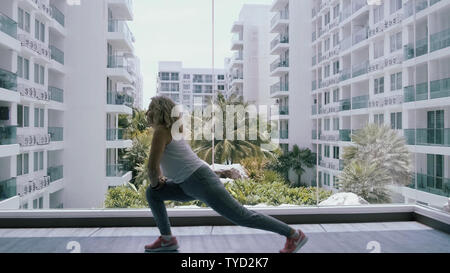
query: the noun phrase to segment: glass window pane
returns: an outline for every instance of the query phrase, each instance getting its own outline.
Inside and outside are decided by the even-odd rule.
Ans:
[[[40,25],[41,30],[40,31],[40,40],[43,42],[45,42],[45,26],[42,22]]]
[[[17,119],[18,127],[23,127],[23,106],[21,105],[17,105]]]
[[[34,157],[33,155],[34,163],[34,172],[37,172],[38,170],[38,152],[34,152]]]
[[[34,127],[37,127],[35,128],[39,127],[39,110],[40,109],[36,108],[34,110]]]
[[[30,30],[30,14],[27,12],[25,12],[25,32],[26,30],[29,34]]]
[[[29,127],[29,108],[28,106],[24,106],[24,127]]]
[[[17,76],[19,77],[23,77],[23,58],[19,56],[17,58]]]
[[[45,116],[44,112],[44,109],[40,109],[40,127],[43,128],[44,126],[44,114]]]
[[[40,31],[40,22],[37,20],[35,20],[35,39],[40,40],[39,29]]]
[[[22,155],[17,155],[16,166],[17,164],[16,168],[17,176],[21,176],[23,174],[22,171]]]
[[[39,169],[42,170],[43,170],[44,166],[44,153],[42,150],[39,154]]]
[[[397,129],[403,129],[402,126],[402,112],[398,112],[400,113],[397,113]]]
[[[26,174],[30,173],[29,172],[29,154],[27,153],[23,155],[23,162],[24,160],[23,164],[24,166],[23,170],[24,169],[23,173]]]
[[[34,81],[35,83],[39,83],[39,66],[38,64],[34,64]]]
[[[44,84],[45,68],[42,66],[40,66],[40,84],[43,85],[44,85]]]
[[[402,72],[398,73],[397,72],[397,77],[396,82],[397,80],[397,90],[402,89],[402,84],[403,86],[402,79]]]
[[[29,61],[28,59],[24,59],[24,78],[28,80],[29,80]]]

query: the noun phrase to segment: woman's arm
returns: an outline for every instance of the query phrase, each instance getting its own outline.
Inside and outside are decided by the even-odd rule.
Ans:
[[[158,127],[160,128],[155,128],[155,131],[153,135],[152,144],[148,164],[148,172],[151,185],[154,188],[158,186],[162,175],[160,168],[160,161],[166,146],[170,141],[171,136],[169,131],[165,128]]]

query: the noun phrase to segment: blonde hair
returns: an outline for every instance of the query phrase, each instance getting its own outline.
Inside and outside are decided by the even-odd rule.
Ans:
[[[176,105],[174,101],[167,97],[163,96],[157,96],[152,98],[150,105],[146,114],[148,124],[153,127],[154,126],[161,125],[169,129],[170,129],[175,122],[180,118],[178,117],[172,117],[172,110]]]

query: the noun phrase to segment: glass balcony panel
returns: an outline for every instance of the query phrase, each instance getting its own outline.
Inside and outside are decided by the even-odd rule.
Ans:
[[[428,53],[428,38],[424,38],[420,40],[417,40],[416,43],[416,57],[418,57],[424,55]]]
[[[410,44],[405,45],[404,50],[404,58],[407,60],[411,59],[415,57],[415,53],[414,46],[411,42]]]
[[[11,178],[6,180],[0,181],[0,201],[2,201],[13,197],[17,195],[17,185],[16,178]]]
[[[107,131],[107,140],[110,141],[124,140],[124,134],[125,130],[120,128],[108,128]]]
[[[112,105],[125,105],[131,107],[134,103],[134,98],[125,94],[121,94],[117,92],[113,91],[108,91],[107,94],[107,104]]]
[[[437,98],[450,97],[450,78],[445,78],[447,79],[443,79],[430,82],[430,98],[433,99]]]
[[[54,101],[62,103],[64,102],[64,91],[62,89],[55,87],[49,86],[48,88],[51,100]]]
[[[280,139],[288,139],[288,130],[280,130]]]
[[[430,52],[431,52],[445,48],[450,46],[450,28],[447,28],[447,29],[431,35],[430,38]]]
[[[362,95],[364,96],[353,97],[352,100],[352,109],[360,109],[367,108],[368,106],[369,96],[367,95]]]
[[[341,141],[350,142],[351,140],[351,130],[349,129],[344,129],[339,131],[339,140]]]
[[[4,14],[0,12],[0,31],[1,31],[10,36],[17,39],[17,24],[15,21]]]
[[[12,91],[17,91],[17,76],[16,74],[6,70],[0,68],[0,88],[6,89]]]
[[[64,65],[64,52],[59,49],[56,47],[52,45],[49,46],[49,47],[51,51],[51,59],[52,59]]]
[[[405,102],[412,102],[416,100],[415,95],[415,86],[408,86],[404,88],[404,98]]]
[[[414,189],[416,185],[416,178],[417,180],[417,190],[434,194],[447,197],[450,197],[450,178],[437,177],[419,173],[414,174],[409,187]]]
[[[127,173],[123,164],[116,164],[112,165],[107,165],[106,168],[106,176],[109,177],[121,177]]]
[[[57,8],[54,5],[50,5],[52,12],[52,16],[60,25],[64,27],[65,25],[65,15]]]
[[[354,65],[352,68],[352,77],[354,78],[364,74],[367,74],[369,65],[369,61],[366,61],[360,64]]]
[[[428,82],[424,82],[426,83],[421,83],[416,85],[416,101],[425,100],[429,99],[428,98]]]
[[[10,145],[17,144],[17,127],[15,126],[0,126],[0,145]]]
[[[351,110],[351,99],[342,99],[344,100],[340,100],[340,104],[339,109],[340,111],[344,111]]]
[[[53,141],[56,142],[63,141],[63,128],[59,127],[48,127],[48,132],[50,135],[52,143]]]
[[[108,68],[128,68],[128,59],[123,56],[109,56],[108,59]]]
[[[427,8],[428,6],[428,0],[416,0],[416,4],[415,8],[416,12],[417,13]]]
[[[108,32],[112,32],[121,33],[125,34],[127,40],[128,40],[133,43],[135,40],[134,36],[130,29],[129,29],[128,25],[126,21],[118,20],[109,20],[108,25]]]
[[[410,145],[433,146],[450,147],[450,128],[437,128],[435,129],[405,129],[404,132],[407,144]]]
[[[50,182],[54,182],[59,180],[63,178],[63,166],[57,166],[53,167],[49,167],[47,170],[47,174],[50,178]]]

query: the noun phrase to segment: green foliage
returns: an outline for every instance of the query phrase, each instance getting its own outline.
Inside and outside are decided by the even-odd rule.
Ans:
[[[301,185],[301,177],[306,170],[306,168],[313,168],[316,162],[316,158],[314,154],[310,149],[301,149],[296,145],[294,145],[293,149],[287,153],[279,155],[278,157],[269,164],[269,168],[273,170],[283,174],[287,177],[288,171],[292,169],[298,176],[298,180],[295,185]]]
[[[392,183],[400,185],[409,185],[411,176],[411,156],[406,146],[404,138],[400,136],[393,130],[386,126],[379,126],[375,124],[370,124],[352,136],[353,146],[349,146],[344,148],[343,158],[345,163],[345,167],[339,178],[341,186],[341,191],[346,191],[355,193],[370,202],[377,203],[385,203],[390,202],[389,192],[386,186]]]
[[[147,207],[147,203],[144,197],[144,200],[137,191],[131,187],[127,186],[121,186],[119,187],[110,188],[107,193],[105,203],[105,208],[143,208]]]
[[[133,183],[137,186],[143,183],[142,176],[144,171],[146,175],[146,168],[147,164],[144,163],[148,160],[152,139],[152,130],[148,129],[147,131],[138,135],[133,139],[133,143],[132,147],[128,148],[123,158],[125,159],[125,166],[128,170],[132,170],[133,174]],[[140,179],[137,178],[141,175]]]
[[[243,159],[240,163],[247,171],[248,176],[253,179],[259,180],[263,178],[264,173],[262,172],[267,166],[269,162],[268,158],[262,157],[250,157]]]

